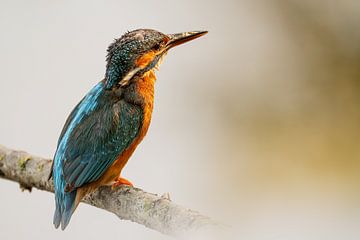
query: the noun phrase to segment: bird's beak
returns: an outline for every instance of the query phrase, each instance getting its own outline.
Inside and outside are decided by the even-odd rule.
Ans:
[[[208,33],[208,31],[195,31],[191,32],[186,32],[174,34],[171,34],[167,35],[169,38],[170,39],[166,45],[166,49],[168,50],[171,48],[187,42],[195,39],[204,35]]]

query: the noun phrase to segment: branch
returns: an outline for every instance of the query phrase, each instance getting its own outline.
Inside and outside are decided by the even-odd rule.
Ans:
[[[213,225],[217,225],[213,220],[197,212],[180,206],[172,202],[168,199],[154,194],[145,192],[139,188],[120,187],[114,190],[109,187],[102,187],[85,197],[83,202],[116,214],[121,219],[130,220],[165,234],[175,236],[183,235]],[[51,165],[51,160],[34,156],[22,151],[15,151],[0,145],[0,177],[20,183],[20,187],[31,191],[32,187],[42,190],[53,192],[53,182],[47,180]]]

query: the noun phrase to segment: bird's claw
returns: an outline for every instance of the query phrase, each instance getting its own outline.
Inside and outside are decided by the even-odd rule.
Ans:
[[[133,187],[133,184],[128,180],[124,178],[120,177],[112,184],[112,190],[113,190],[119,186],[124,185],[128,186]]]

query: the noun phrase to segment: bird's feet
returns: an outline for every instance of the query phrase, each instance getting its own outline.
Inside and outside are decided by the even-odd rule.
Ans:
[[[124,178],[120,177],[118,177],[112,185],[112,188],[113,190],[117,187],[121,185],[125,185],[128,186],[133,187],[133,184],[128,180]]]

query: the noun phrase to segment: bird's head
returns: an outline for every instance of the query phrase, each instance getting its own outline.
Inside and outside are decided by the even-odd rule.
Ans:
[[[175,34],[164,34],[155,30],[147,29],[139,29],[127,33],[118,39],[117,39],[110,45],[108,49],[106,73],[105,77],[106,81],[106,88],[112,88],[115,86],[125,86],[138,76],[157,67],[169,49],[199,37],[207,33],[207,31],[201,31],[187,32]]]

